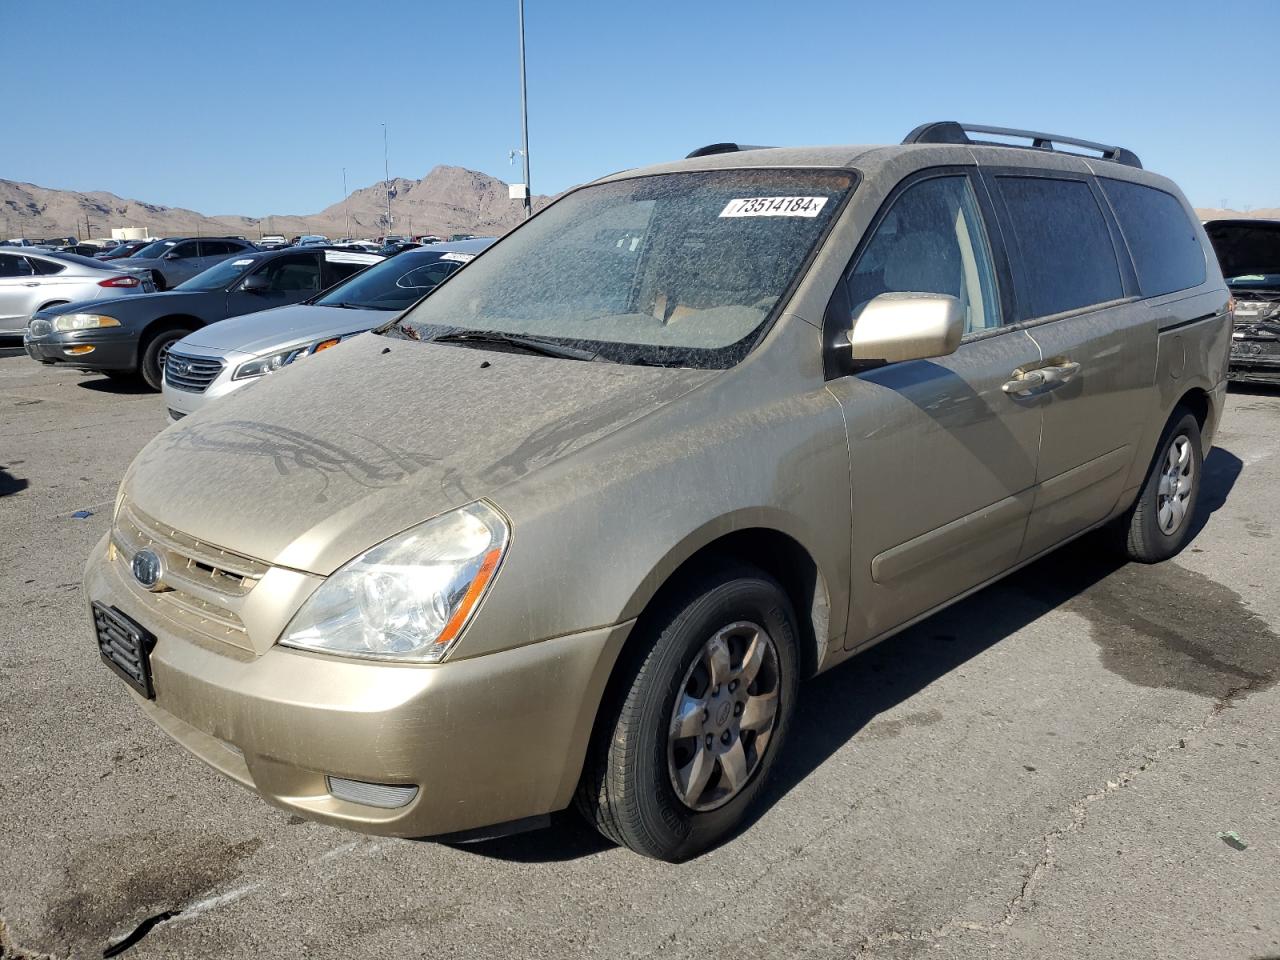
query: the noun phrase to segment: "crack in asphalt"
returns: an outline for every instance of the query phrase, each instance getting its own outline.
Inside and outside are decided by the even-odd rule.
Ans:
[[[1069,821],[1042,836],[1043,853],[1024,876],[1019,892],[1006,905],[1002,918],[995,923],[988,924],[951,918],[941,924],[924,929],[889,929],[868,936],[850,953],[851,960],[870,955],[880,948],[899,943],[931,943],[945,938],[953,933],[984,933],[990,935],[1015,925],[1026,911],[1027,898],[1056,864],[1056,851],[1060,840],[1083,829],[1087,823],[1089,808],[1095,803],[1128,786],[1143,773],[1178,750],[1186,749],[1189,739],[1206,730],[1222,713],[1236,702],[1271,681],[1272,677],[1258,676],[1230,690],[1216,701],[1207,716],[1200,722],[1184,730],[1176,741],[1156,751],[1142,762],[1107,780],[1104,786],[1068,804]]]
[[[1052,869],[1056,862],[1056,847],[1059,840],[1068,835],[1082,830],[1087,821],[1089,807],[1094,803],[1127,786],[1141,774],[1177,750],[1185,749],[1190,738],[1206,730],[1233,703],[1259,688],[1270,683],[1273,678],[1266,675],[1256,675],[1228,691],[1214,703],[1208,715],[1199,723],[1183,731],[1176,741],[1146,757],[1142,763],[1123,771],[1113,779],[1109,779],[1103,787],[1078,799],[1068,806],[1070,821],[1043,836],[1043,853],[1026,875],[1020,891],[1007,905],[999,926],[1009,927],[1016,923],[1028,895],[1044,875]]]

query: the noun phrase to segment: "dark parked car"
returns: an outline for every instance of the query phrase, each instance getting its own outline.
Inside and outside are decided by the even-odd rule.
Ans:
[[[144,240],[124,241],[118,245],[97,253],[96,258],[102,260],[115,260],[130,257],[154,241]]]
[[[133,272],[148,272],[157,289],[163,291],[174,287],[227,258],[242,254],[256,252],[258,248],[243,239],[228,237],[206,238],[167,238],[159,240],[136,252],[123,267]]]
[[[96,258],[100,248],[90,244],[73,243],[71,244],[58,244],[47,247],[53,252],[64,253],[68,253],[89,258]]]
[[[406,251],[420,248],[424,245],[411,241],[393,241],[385,244],[378,249],[378,254],[384,256],[393,256]]]
[[[159,391],[168,347],[192,331],[227,318],[302,301],[382,259],[376,255],[319,247],[304,250],[256,251],[222,262],[171,291],[129,297],[138,304],[132,309],[118,309],[115,303],[72,303],[36,313],[29,324],[25,344],[30,357],[44,363],[62,363],[81,369],[100,371],[114,377],[140,374],[149,387]],[[75,324],[56,322],[62,315],[75,315]],[[92,347],[83,353],[69,354],[69,347]]]
[[[1230,380],[1272,383],[1280,383],[1280,220],[1237,219],[1212,221],[1205,224],[1205,230],[1217,254],[1222,271],[1235,302],[1234,323],[1229,372]]]

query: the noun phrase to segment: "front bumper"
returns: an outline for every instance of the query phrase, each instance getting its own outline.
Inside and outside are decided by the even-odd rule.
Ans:
[[[78,369],[95,370],[131,370],[137,366],[137,335],[106,334],[98,331],[82,331],[73,333],[55,333],[39,338],[32,338],[29,333],[24,333],[24,347],[29,357],[45,364],[63,363]],[[93,347],[88,353],[72,353],[68,351],[86,346]]]
[[[257,382],[262,378],[232,379],[234,372],[240,364],[255,358],[251,355],[234,352],[219,354],[184,348],[181,352],[184,357],[201,360],[215,361],[223,364],[222,371],[202,390],[193,390],[176,387],[166,379],[162,386],[162,392],[170,423],[202,410],[209,404],[250,384]]]
[[[281,807],[314,819],[361,831],[396,836],[425,836],[456,833],[549,813],[567,806],[576,786],[594,719],[606,681],[632,623],[574,634],[434,666],[391,665],[306,653],[275,646],[259,657],[187,638],[158,621],[122,574],[122,564],[107,561],[105,536],[89,559],[85,579],[86,597],[115,607],[158,637],[150,657],[156,700],[132,694],[149,717],[197,757]],[[386,810],[331,795],[326,775],[367,783],[417,786],[417,794],[404,806]]]
[[[1228,379],[1235,381],[1273,383],[1280,382],[1280,324],[1269,322],[1257,323],[1237,323],[1233,331],[1229,362]]]

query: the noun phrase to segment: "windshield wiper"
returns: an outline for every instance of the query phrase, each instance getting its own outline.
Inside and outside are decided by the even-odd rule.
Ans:
[[[367,307],[361,304],[346,302],[331,302],[318,305],[349,309],[368,309]]]
[[[534,354],[560,358],[590,361],[597,359],[599,353],[535,337],[492,331],[480,331],[468,330],[450,332],[431,338],[430,342],[447,343],[459,343],[492,344],[512,347]]]

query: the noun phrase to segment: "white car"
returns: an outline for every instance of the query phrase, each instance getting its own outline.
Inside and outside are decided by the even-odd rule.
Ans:
[[[382,261],[302,303],[238,316],[203,327],[173,344],[167,356],[162,390],[171,423],[264,376],[375,327],[411,306],[495,241],[491,237],[414,249]],[[354,251],[347,256],[365,256]]]

